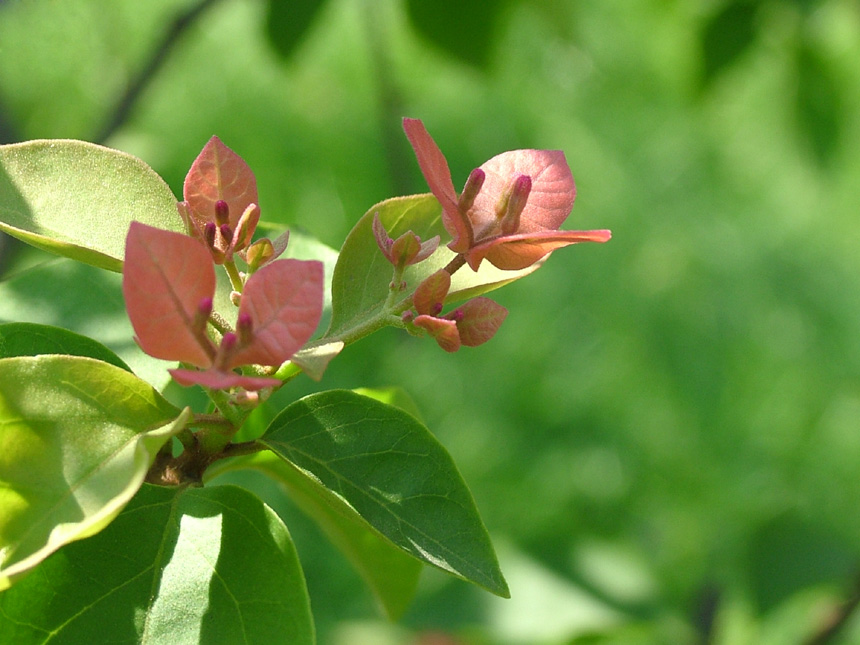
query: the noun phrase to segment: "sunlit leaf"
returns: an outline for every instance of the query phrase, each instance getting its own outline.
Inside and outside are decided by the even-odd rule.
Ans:
[[[131,371],[122,359],[105,346],[85,336],[54,326],[22,322],[13,322],[9,323],[0,323],[0,358],[19,356],[34,356],[48,354],[60,354],[89,357],[106,362],[126,370]]]
[[[121,271],[126,231],[131,221],[138,221],[163,229],[183,231],[183,223],[176,210],[176,199],[167,184],[144,162],[128,154],[86,142],[69,140],[39,140],[18,144],[0,146],[0,230],[47,251],[114,271]]]
[[[0,642],[21,645],[41,643],[118,643],[219,645],[223,643],[313,645],[314,631],[303,574],[289,533],[276,514],[251,493],[232,486],[178,489],[144,485],[121,513],[103,532],[89,539],[68,545],[42,563],[36,572],[0,596]]]
[[[8,587],[14,579],[66,543],[92,535],[109,523],[139,488],[158,450],[171,436],[183,428],[190,414],[169,404],[152,387],[121,368],[89,358],[51,355],[0,359],[0,501],[0,589]]]
[[[140,377],[160,389],[171,381],[166,369],[177,365],[153,358],[143,352],[133,340],[134,333],[127,315],[121,289],[121,275],[103,270],[66,258],[50,258],[48,261],[19,272],[0,283],[0,321],[17,322],[23,321],[60,327],[97,340],[111,349]]]
[[[276,417],[260,441],[301,472],[314,494],[330,505],[341,499],[341,507],[350,508],[383,536],[414,557],[481,586],[498,595],[507,596],[508,591],[491,544],[469,491],[449,455],[421,423],[401,409],[349,391],[330,391],[306,397],[289,406]]]

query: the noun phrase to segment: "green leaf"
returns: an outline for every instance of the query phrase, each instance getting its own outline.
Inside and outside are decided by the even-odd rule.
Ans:
[[[407,12],[412,23],[424,37],[450,55],[466,63],[483,68],[487,67],[492,50],[493,38],[496,26],[508,7],[508,2],[497,0],[493,2],[471,0],[437,0],[430,2],[423,0],[408,0],[406,4]]]
[[[704,85],[708,85],[721,73],[736,63],[753,45],[757,34],[756,23],[758,4],[747,0],[732,0],[720,8],[707,22],[701,37],[704,63],[703,78]]]
[[[15,322],[11,323],[0,323],[0,358],[20,356],[35,356],[47,354],[59,354],[90,357],[116,366],[128,371],[132,371],[115,353],[100,343],[85,336],[54,326],[31,323]]]
[[[392,620],[397,620],[403,615],[414,596],[422,567],[421,563],[380,536],[356,513],[333,494],[322,492],[319,484],[293,465],[271,452],[267,451],[219,463],[207,470],[207,476],[214,478],[227,472],[245,469],[258,470],[284,486],[293,502],[317,523],[330,540],[347,558],[369,586],[383,612]]]
[[[388,294],[388,286],[392,278],[393,268],[378,248],[372,230],[373,217],[377,212],[390,237],[396,237],[412,229],[423,241],[439,234],[443,237],[443,245],[426,261],[407,267],[403,277],[409,289],[413,289],[428,276],[447,265],[455,254],[444,246],[444,240],[448,238],[441,221],[441,206],[430,193],[390,199],[375,205],[362,217],[347,237],[339,256],[332,280],[332,322],[324,338],[335,338],[365,323],[381,313]],[[470,298],[500,287],[529,274],[539,267],[540,263],[519,271],[501,271],[485,261],[477,273],[465,266],[453,275],[451,288],[445,301],[453,302]]]
[[[133,340],[134,333],[127,315],[122,295],[120,275],[64,258],[52,258],[46,262],[19,272],[0,283],[0,322],[27,322],[57,326],[97,340],[110,348],[140,377],[161,390],[172,380],[166,370],[177,365],[153,358],[142,352]]]
[[[286,59],[294,52],[298,44],[309,29],[322,8],[324,4],[323,0],[269,0],[267,4],[266,27],[266,36],[271,46],[280,57]]]
[[[125,239],[130,222],[134,220],[164,229],[184,232],[184,226],[176,208],[176,199],[167,184],[143,161],[125,153],[86,142],[70,140],[38,140],[17,144],[0,146],[0,230],[42,249],[105,269],[121,271]]]
[[[113,523],[95,537],[68,545],[42,563],[36,572],[0,596],[0,642],[24,645],[47,643],[126,643],[188,645],[234,643],[313,645],[314,629],[303,574],[289,533],[276,514],[252,494],[234,486],[179,489],[144,485]]]
[[[0,490],[0,590],[9,586],[16,577],[30,569],[66,543],[93,535],[105,527],[138,490],[159,449],[187,423],[191,410],[181,411],[167,402],[152,387],[125,370],[91,358],[49,355],[0,359]]]
[[[335,390],[306,397],[289,406],[276,417],[260,441],[285,460],[307,479],[308,492],[319,497],[319,503],[357,513],[380,534],[411,555],[504,597],[508,597],[508,590],[489,539],[468,489],[447,452],[421,423],[401,409],[349,391]]]

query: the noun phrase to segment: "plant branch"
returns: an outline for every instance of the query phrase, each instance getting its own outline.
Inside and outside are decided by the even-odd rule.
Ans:
[[[93,139],[94,142],[103,143],[127,121],[132,113],[136,104],[143,93],[152,82],[183,34],[203,13],[207,9],[219,0],[202,0],[198,4],[176,17],[151,55],[137,75],[130,83],[106,123]]]

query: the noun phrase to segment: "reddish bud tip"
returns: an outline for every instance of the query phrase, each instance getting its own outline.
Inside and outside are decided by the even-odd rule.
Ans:
[[[215,221],[219,226],[223,226],[229,222],[229,206],[227,202],[223,200],[217,200],[214,205],[215,215]]]
[[[458,206],[461,213],[466,213],[472,206],[485,181],[486,175],[484,171],[480,168],[476,168],[470,174],[467,180],[458,202]]]
[[[227,331],[223,336],[214,361],[214,367],[218,370],[226,370],[229,363],[229,360],[233,353],[239,340],[236,334]]]
[[[219,230],[223,238],[228,241],[228,244],[232,239],[233,232],[229,224],[224,224],[220,225]]]
[[[435,316],[439,314],[442,311],[443,307],[443,303],[439,302],[437,302],[432,306],[431,310],[431,314]]]
[[[215,223],[211,222],[207,222],[204,227],[204,238],[207,245],[210,249],[215,248],[215,241],[217,230]]]
[[[253,331],[253,321],[251,317],[248,313],[243,312],[239,314],[236,326],[236,334],[241,345],[245,345],[251,342]]]
[[[198,305],[198,312],[201,316],[205,316],[207,318],[211,315],[213,308],[213,298],[209,297],[201,299]]]

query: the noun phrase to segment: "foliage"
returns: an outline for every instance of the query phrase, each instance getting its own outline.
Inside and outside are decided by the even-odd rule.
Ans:
[[[809,642],[851,603],[860,536],[855,507],[860,309],[857,305],[857,147],[850,145],[860,117],[860,24],[852,1],[814,0],[691,3],[541,0],[459,3],[456,15],[437,2],[334,0],[322,1],[288,59],[275,55],[265,33],[268,6],[300,3],[215,1],[180,33],[130,110],[117,109],[196,0],[5,2],[0,9],[0,134],[7,142],[58,137],[95,140],[147,160],[179,196],[189,163],[214,132],[244,155],[256,172],[268,237],[291,228],[287,257],[320,258],[301,248],[310,234],[338,248],[363,211],[388,195],[427,191],[398,126],[402,114],[420,115],[445,153],[458,189],[476,164],[510,147],[563,148],[577,181],[576,221],[613,228],[615,239],[605,247],[583,246],[491,297],[512,311],[490,344],[448,355],[431,342],[389,330],[345,348],[323,377],[326,390],[407,384],[424,421],[456,459],[494,539],[513,598],[505,601],[426,569],[413,604],[396,627],[377,617],[358,574],[276,483],[246,468],[217,478],[251,488],[285,519],[302,559],[321,643],[408,643],[442,637],[472,643],[661,642],[766,643]],[[174,404],[204,410],[197,390],[170,385],[165,363],[146,357],[133,342],[118,275],[6,245],[0,289],[0,319],[41,322],[100,339]],[[261,435],[277,412],[320,385],[299,377],[256,409],[246,423],[247,439]],[[826,643],[858,640],[857,615],[849,613],[842,630]],[[124,115],[108,140],[100,134],[118,112]],[[458,52],[488,40],[489,48],[461,57]],[[741,45],[720,59],[718,42]],[[229,288],[220,282],[217,298],[229,303]]]
[[[403,613],[423,561],[506,598],[510,593],[473,500],[449,455],[418,419],[380,398],[343,390],[330,390],[299,399],[278,412],[258,438],[236,441],[252,411],[305,370],[317,381],[342,348],[387,325],[428,332],[449,352],[490,341],[508,312],[485,297],[472,298],[443,317],[438,317],[449,297],[481,293],[530,273],[556,247],[547,247],[510,267],[490,253],[473,261],[471,254],[488,236],[455,237],[449,246],[457,250],[441,270],[429,269],[441,236],[424,241],[410,229],[391,239],[386,228],[402,226],[406,214],[422,233],[441,221],[451,233],[450,217],[467,218],[480,207],[501,221],[500,245],[531,234],[529,214],[545,207],[539,189],[533,206],[527,187],[553,177],[554,230],[572,208],[575,189],[563,153],[552,153],[543,164],[508,167],[507,178],[468,188],[462,199],[450,188],[447,216],[427,198],[404,198],[373,209],[372,231],[360,221],[357,228],[375,244],[345,243],[332,275],[330,329],[312,344],[326,302],[323,263],[313,259],[282,259],[289,237],[253,239],[261,215],[255,176],[242,158],[213,136],[191,165],[175,213],[185,233],[137,222],[116,206],[144,185],[161,195],[163,184],[145,164],[111,149],[64,141],[2,148],[8,198],[0,212],[8,232],[40,248],[105,269],[121,268],[123,298],[138,346],[152,358],[173,362],[169,373],[180,386],[201,386],[212,402],[205,413],[175,407],[98,341],[43,324],[11,323],[2,326],[0,369],[0,424],[4,449],[0,503],[0,636],[21,643],[92,637],[146,641],[180,637],[185,642],[230,641],[313,643],[316,639],[305,582],[287,528],[259,498],[242,490],[217,485],[198,491],[215,462],[235,460],[226,470],[257,468],[286,486],[353,561],[390,617]],[[57,208],[67,202],[86,207],[99,228],[93,236]],[[444,166],[444,158],[419,121],[405,120],[407,134],[420,127],[424,139],[414,143],[420,162],[428,146]],[[473,274],[466,287],[451,293],[451,276],[468,263]],[[229,298],[216,300],[216,267],[224,267]],[[117,567],[117,543],[136,553],[134,565]],[[149,222],[165,217],[165,207],[142,198]],[[484,256],[506,275],[477,271]],[[389,270],[389,281],[376,279],[379,256]],[[608,240],[605,233],[578,236],[570,241]],[[244,459],[265,451],[277,458]],[[54,594],[71,600],[63,605],[52,601]],[[124,254],[115,252],[124,236]]]

